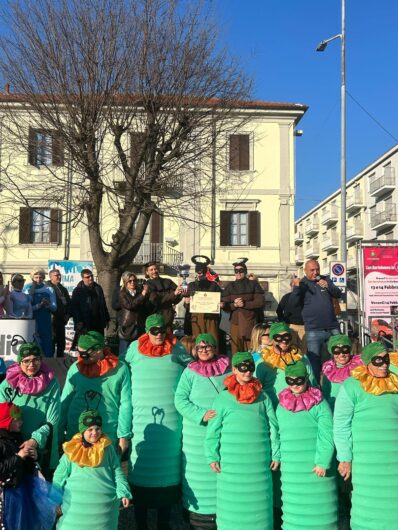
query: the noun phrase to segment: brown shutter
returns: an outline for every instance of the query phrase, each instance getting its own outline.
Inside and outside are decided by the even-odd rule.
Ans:
[[[239,170],[246,171],[250,170],[250,139],[249,135],[239,135]]]
[[[261,246],[260,222],[260,212],[256,211],[251,211],[247,214],[249,214],[249,245],[258,247]]]
[[[139,132],[131,132],[130,135],[130,140],[131,144],[130,153],[131,161],[135,160],[140,157],[145,137],[145,133]]]
[[[157,212],[155,210],[152,214],[151,219],[151,228],[150,239],[151,243],[162,243],[163,241],[163,219],[161,215]]]
[[[53,145],[52,160],[53,165],[58,166],[63,166],[64,164],[64,148],[63,139],[60,134],[60,133],[53,131],[52,134]]]
[[[36,130],[30,127],[29,128],[28,149],[28,163],[35,166],[36,164],[36,153],[37,149],[36,140]]]
[[[50,212],[50,243],[57,243],[57,245],[60,241],[60,229],[61,211],[58,209],[51,209]]]
[[[220,246],[229,246],[230,244],[230,237],[231,225],[230,227],[231,212],[229,211],[220,211]]]
[[[31,233],[32,211],[29,207],[21,207],[19,214],[19,244],[27,244],[31,243]]]
[[[239,135],[230,135],[229,138],[229,169],[232,170],[238,170],[240,169],[239,164]]]

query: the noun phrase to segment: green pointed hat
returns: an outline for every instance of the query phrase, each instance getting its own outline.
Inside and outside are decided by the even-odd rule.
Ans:
[[[232,366],[234,367],[243,362],[248,362],[253,361],[253,358],[250,352],[237,352],[233,355],[232,360]]]
[[[300,377],[307,376],[307,372],[306,365],[301,361],[297,361],[296,363],[287,365],[285,371],[285,377]]]
[[[341,334],[337,335],[333,335],[329,338],[328,342],[327,347],[329,353],[332,353],[332,348],[339,345],[346,345],[352,347],[352,342],[350,338],[346,335]]]
[[[273,340],[273,336],[277,334],[284,333],[291,333],[291,331],[287,323],[283,322],[275,322],[277,323],[273,323],[270,327],[270,332],[269,336],[270,340]]]
[[[102,427],[102,418],[98,412],[93,410],[88,410],[81,413],[79,417],[79,421],[78,424],[80,433],[84,433],[87,429],[95,425],[96,426]]]
[[[371,362],[372,358],[382,353],[386,353],[386,346],[379,342],[373,342],[368,344],[362,349],[361,356],[362,360],[365,365],[367,365]]]
[[[149,316],[148,316],[145,322],[145,329],[147,333],[151,328],[156,327],[163,327],[165,326],[165,322],[164,317],[160,314],[153,314]]]
[[[209,333],[202,333],[197,336],[195,341],[195,345],[197,345],[201,342],[204,342],[216,347],[216,340],[213,335],[212,335]]]

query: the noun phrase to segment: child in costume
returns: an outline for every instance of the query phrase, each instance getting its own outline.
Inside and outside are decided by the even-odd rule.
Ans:
[[[329,405],[318,388],[309,386],[307,368],[301,360],[286,367],[285,376],[287,387],[279,393],[279,405],[276,410],[281,444],[281,462],[283,530],[338,530],[336,483],[332,462],[334,453],[332,412]]]
[[[102,419],[98,412],[93,410],[89,410],[82,413],[79,418],[79,432],[73,436],[71,440],[63,444],[64,453],[55,472],[53,481],[56,486],[63,489],[64,495],[62,506],[62,515],[57,525],[57,530],[90,530],[94,527],[98,530],[117,530],[120,500],[124,508],[128,506],[132,496],[125,476],[121,468],[119,458],[110,438],[102,432]]]
[[[62,499],[45,480],[38,477],[36,462],[37,458],[37,452],[35,448],[22,445],[23,439],[21,432],[23,422],[21,409],[14,404],[9,402],[0,403],[0,520],[1,528],[7,530],[52,530],[56,515],[56,508]]]

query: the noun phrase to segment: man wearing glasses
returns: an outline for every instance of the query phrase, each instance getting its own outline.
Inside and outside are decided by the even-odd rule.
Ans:
[[[240,261],[233,263],[235,276],[235,281],[230,282],[225,289],[222,295],[223,310],[230,313],[230,319],[231,325],[230,329],[231,349],[232,354],[241,351],[248,351],[250,346],[251,334],[253,328],[258,321],[259,310],[263,311],[265,303],[264,292],[258,282],[247,278],[247,258],[244,258]]]
[[[56,297],[57,307],[56,311],[52,315],[53,347],[57,357],[63,357],[65,349],[65,326],[67,323],[69,318],[70,304],[70,297],[68,291],[61,283],[61,272],[57,269],[49,270],[49,280],[45,283],[54,289]]]

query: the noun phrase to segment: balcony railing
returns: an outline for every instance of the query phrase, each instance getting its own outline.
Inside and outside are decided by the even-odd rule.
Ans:
[[[356,256],[349,256],[347,259],[347,269],[351,269],[350,270],[357,268],[357,260]]]
[[[329,206],[326,211],[322,214],[321,221],[323,225],[330,225],[336,223],[338,220],[338,211],[336,206]]]
[[[383,176],[377,179],[370,183],[370,196],[380,196],[394,189],[395,187],[395,169],[391,167],[387,167],[389,168],[385,168]]]
[[[183,254],[166,244],[160,243],[142,243],[142,244],[137,254],[133,260],[133,264],[144,264],[150,261],[156,261],[162,264],[167,265],[173,268],[177,268],[183,261]]]
[[[330,250],[338,248],[339,244],[337,235],[331,235],[323,238],[322,243],[322,250]]]
[[[307,223],[305,227],[305,233],[308,235],[313,235],[319,232],[319,225],[318,221],[313,221],[308,223]]]
[[[347,233],[346,237],[347,241],[354,241],[358,240],[363,239],[364,235],[363,226],[362,222],[357,222],[353,225],[348,227],[347,229]]]
[[[384,228],[390,226],[394,226],[397,222],[397,217],[396,213],[395,204],[385,210],[379,212],[372,215],[371,216],[370,224],[372,229],[377,229]]]
[[[351,213],[360,209],[364,206],[363,197],[361,192],[355,192],[353,195],[348,197],[347,200],[346,209],[347,213]]]
[[[300,243],[304,241],[304,236],[302,232],[301,231],[297,231],[296,233],[295,231],[295,242]]]
[[[302,264],[304,261],[304,255],[303,248],[301,247],[297,247],[296,250],[295,256],[295,260],[296,264]]]
[[[305,254],[306,258],[311,258],[318,257],[320,253],[319,250],[319,242],[315,242],[310,245],[309,245],[305,251]]]

